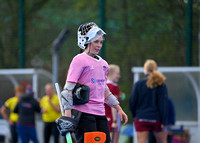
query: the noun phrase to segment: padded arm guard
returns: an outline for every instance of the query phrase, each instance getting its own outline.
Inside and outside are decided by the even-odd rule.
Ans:
[[[104,102],[111,107],[115,107],[114,106],[119,104],[119,102],[116,97],[112,94],[108,97],[108,100]]]
[[[87,103],[89,100],[90,88],[88,86],[79,84],[78,82],[73,89],[71,94],[68,89],[64,89],[61,93],[62,99],[62,103],[64,107],[64,110],[68,110],[72,109],[72,106],[75,105],[79,105]],[[71,84],[67,84],[69,89],[69,85]],[[72,89],[71,87],[70,90]]]
[[[67,110],[72,109],[73,102],[73,98],[71,92],[70,94],[68,90],[64,90],[61,92],[62,104],[64,106],[64,110]]]
[[[76,84],[75,84],[68,82],[64,85],[64,90],[72,91],[75,87]]]

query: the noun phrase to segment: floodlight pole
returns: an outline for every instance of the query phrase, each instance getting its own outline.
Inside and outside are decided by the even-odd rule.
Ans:
[[[58,82],[58,55],[60,48],[61,45],[66,38],[67,40],[67,35],[69,34],[69,30],[67,29],[63,29],[58,36],[53,42],[53,51],[52,49],[53,53],[52,59],[53,63],[52,67],[53,79],[53,85]]]
[[[198,64],[200,67],[200,29],[199,27],[198,36],[198,46],[199,48],[198,51],[199,49],[198,54]],[[199,11],[199,19],[198,17],[199,26],[200,28],[200,9]]]
[[[193,4],[193,0],[188,0],[187,2],[186,17],[186,64],[187,66],[191,66],[192,64],[192,16],[193,10],[192,12],[193,7],[192,9]]]
[[[19,0],[19,57],[20,61],[19,59],[20,68],[24,68],[25,66],[25,37],[24,35],[25,31],[24,24],[25,26],[24,21],[25,21],[24,18],[24,0]]]
[[[105,0],[99,0],[100,10],[100,28],[102,28],[105,32]],[[100,53],[101,57],[103,58],[107,57],[105,55],[105,42],[104,40]]]

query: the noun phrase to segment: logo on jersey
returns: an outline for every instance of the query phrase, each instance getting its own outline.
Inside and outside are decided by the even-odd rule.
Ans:
[[[103,66],[103,71],[107,70],[106,69],[106,66]]]
[[[94,69],[93,64],[90,69],[91,70],[93,70]]]
[[[27,108],[32,108],[32,104],[28,103],[22,103],[22,107]]]
[[[104,85],[105,79],[100,79],[92,78],[91,81],[92,84]]]

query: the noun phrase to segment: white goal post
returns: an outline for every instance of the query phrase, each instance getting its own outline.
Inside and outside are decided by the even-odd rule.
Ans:
[[[38,80],[39,82],[38,78],[39,74],[46,77],[51,81],[52,81],[52,74],[45,70],[41,69],[35,69],[30,68],[26,69],[0,69],[0,76],[6,76],[11,82],[14,86],[15,87],[19,84],[18,82],[14,76],[15,75],[28,75],[32,76],[32,87],[35,94],[35,97],[38,97]]]

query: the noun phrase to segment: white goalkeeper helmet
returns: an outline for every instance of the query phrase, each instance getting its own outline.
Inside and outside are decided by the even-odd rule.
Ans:
[[[79,26],[77,34],[79,35],[77,35],[78,37],[78,45],[81,49],[85,49],[86,47],[85,45],[92,42],[96,40],[101,36],[105,35],[106,33],[93,22],[89,22],[82,24]]]

